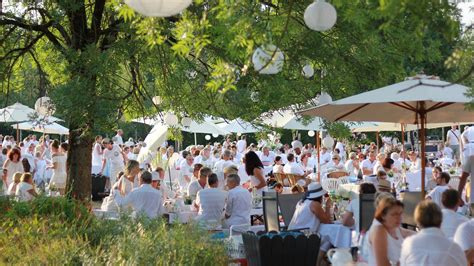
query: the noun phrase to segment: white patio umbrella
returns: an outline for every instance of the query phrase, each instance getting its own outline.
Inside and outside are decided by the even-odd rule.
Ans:
[[[474,117],[474,113],[469,111],[465,108],[465,104],[471,101],[466,95],[468,88],[461,85],[433,79],[429,79],[425,77],[419,77],[356,95],[345,98],[301,111],[301,114],[323,117],[332,121],[368,121],[393,122],[409,124],[420,124],[421,158],[425,157],[425,129],[427,123],[445,123],[468,122],[472,121]],[[425,160],[422,159],[422,177],[425,177]],[[424,178],[422,178],[422,190],[424,193]]]
[[[40,132],[46,134],[48,134],[69,135],[69,129],[57,123],[46,124],[40,126],[31,122],[22,122],[24,123],[20,123],[12,125],[13,128],[17,128],[21,130],[25,130],[29,131]]]
[[[306,125],[301,117],[296,115],[293,111],[288,109],[289,110],[279,110],[268,113],[262,115],[262,123],[272,127],[288,129],[299,130],[312,130],[319,131],[323,129],[323,124],[320,118],[312,118]]]
[[[231,121],[217,124],[217,126],[226,131],[232,133],[239,133],[244,134],[253,133],[261,131],[261,128],[239,118],[238,118]]]

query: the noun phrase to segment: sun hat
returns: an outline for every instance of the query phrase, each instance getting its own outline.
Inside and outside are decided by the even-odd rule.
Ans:
[[[382,179],[383,180],[379,180],[378,185],[378,189],[389,190],[391,189],[391,186],[390,181]]]
[[[152,177],[152,181],[156,181],[160,180],[159,175],[159,173],[154,171],[151,173]]]
[[[110,143],[110,139],[109,138],[105,138],[102,140],[102,144],[109,144]]]
[[[320,183],[315,182],[308,184],[308,190],[306,193],[306,198],[309,199],[314,199],[322,196],[326,194],[327,192],[322,187]]]

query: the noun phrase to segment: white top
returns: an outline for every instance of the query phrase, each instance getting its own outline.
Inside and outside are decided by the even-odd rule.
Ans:
[[[334,161],[331,161],[331,162],[327,164],[326,169],[332,169],[341,170],[345,171],[345,167],[343,163],[340,160],[338,164],[335,164]]]
[[[410,164],[409,171],[412,172],[416,172],[420,170],[421,170],[421,159],[417,157],[415,162],[411,161],[410,160]]]
[[[351,160],[347,160],[344,167],[347,172],[350,176],[357,176],[358,174],[358,170],[355,168],[353,163],[354,161],[350,159]]]
[[[274,165],[272,169],[272,172],[275,173],[284,173],[283,168],[283,166],[281,165]]]
[[[353,214],[353,218],[355,222],[354,224],[356,232],[359,232],[359,223],[360,213],[359,198],[354,198],[356,199],[351,200],[347,208],[346,207],[346,211],[350,212]]]
[[[24,171],[21,161],[15,163],[15,162],[9,160],[8,163],[7,167],[3,169],[7,169],[7,183],[9,184],[13,182],[13,175],[17,172],[23,173]]]
[[[290,162],[286,164],[283,169],[284,173],[289,174],[293,174],[302,176],[303,174],[304,176],[304,171],[301,165],[295,162]]]
[[[110,150],[106,148],[103,152],[103,158],[109,160],[111,164],[111,167],[118,168],[123,168],[124,166],[124,159],[120,148],[117,144],[113,144],[112,149]]]
[[[203,189],[198,180],[193,180],[189,185],[187,189],[187,195],[192,197],[196,197],[198,192],[208,187],[207,186],[206,184]]]
[[[443,150],[441,151],[444,156],[452,159],[453,157],[453,151],[449,146],[445,146]]]
[[[461,138],[461,134],[459,130],[458,129],[454,130],[450,129],[447,133],[447,137],[448,143],[450,146],[459,145],[459,142]]]
[[[443,218],[441,226],[441,229],[445,235],[447,237],[451,240],[453,239],[456,232],[456,229],[463,223],[468,221],[469,219],[466,217],[452,210],[448,209],[442,209]]]
[[[58,155],[52,156],[52,163],[56,163],[56,167],[53,171],[52,177],[50,182],[58,185],[65,184],[66,182],[67,175],[66,170],[66,163],[67,159],[66,155],[62,154],[63,155]]]
[[[245,166],[245,164],[242,164],[238,166],[238,174],[240,178],[241,182],[241,184],[245,183],[250,180],[250,176],[246,173]]]
[[[136,186],[137,188],[136,184],[128,179],[127,179],[124,175],[120,177],[120,179],[116,182],[115,187],[117,187],[118,188],[120,184],[121,190],[121,195],[125,196],[129,194]],[[135,180],[137,180],[136,177]]]
[[[432,189],[428,195],[426,195],[426,198],[431,197],[431,200],[437,204],[440,208],[442,208],[444,207],[441,201],[442,197],[442,193],[450,188],[448,185],[442,186],[437,185],[433,190]]]
[[[335,149],[339,149],[341,157],[344,158],[345,158],[345,148],[343,143],[338,141],[335,146]]]
[[[142,184],[141,186],[131,191],[128,195],[123,198],[117,190],[114,194],[115,198],[114,198],[118,206],[124,206],[131,205],[134,212],[133,211],[134,216],[141,214],[145,214],[150,218],[155,218],[162,213],[162,196],[160,191],[154,188],[149,184]]]
[[[273,152],[269,152],[269,153],[270,154],[266,155],[262,152],[259,156],[261,161],[264,166],[268,166],[272,165],[275,159],[275,154]]]
[[[231,217],[225,220],[226,227],[230,227],[232,225],[250,224],[250,213],[252,206],[252,198],[251,194],[248,190],[238,186],[228,191],[228,195],[225,213]]]
[[[397,239],[393,238],[387,231],[387,256],[390,262],[399,262],[400,258],[401,251],[404,238],[401,234],[401,229],[397,229],[396,232]],[[378,226],[383,226],[378,220],[374,219],[372,224],[369,230],[366,235],[367,239],[368,239],[367,243],[368,247],[367,252],[368,250],[369,259],[368,263],[370,266],[377,265],[375,256],[371,241],[370,234],[373,233]]]
[[[19,201],[29,201],[33,199],[33,195],[28,192],[29,190],[33,189],[33,186],[31,184],[24,182],[20,182],[17,186],[15,195]]]
[[[470,220],[460,225],[456,231],[454,238],[454,242],[458,244],[464,252],[465,251],[474,248],[474,219],[470,219]]]
[[[124,144],[123,141],[122,137],[118,134],[114,136],[115,141],[114,142],[115,144],[122,145]]]
[[[212,169],[214,165],[215,162],[211,155],[209,158],[206,158],[201,155],[198,156],[194,158],[194,164],[198,164],[198,163],[203,165],[204,166]]]
[[[34,180],[39,183],[43,181],[47,182],[46,181],[46,176],[45,178],[46,169],[47,165],[46,160],[42,159],[37,159],[36,162],[36,170],[34,174]]]
[[[444,157],[440,159],[439,162],[443,167],[453,167],[455,163],[455,162],[452,158],[448,157]]]
[[[463,138],[468,140],[463,147],[463,154],[465,157],[474,156],[474,126],[470,126],[467,130],[463,132]]]
[[[218,161],[214,164],[214,171],[217,175],[217,173],[222,173],[225,168],[231,166],[235,164],[230,160],[224,160],[222,159]]]
[[[301,141],[299,140],[295,140],[291,142],[291,145],[293,149],[298,148],[298,147],[301,148],[303,147],[303,145]]]
[[[363,169],[365,168],[369,169],[372,173],[374,168],[377,161],[378,160],[374,160],[373,162],[368,159],[364,159],[366,160],[362,161],[361,168]],[[364,175],[364,178],[368,176],[366,175]]]
[[[189,180],[192,180],[194,168],[194,164],[190,165],[187,162],[187,160],[183,160],[180,165],[180,168],[179,183],[182,188],[183,189],[187,189],[187,188],[189,184],[185,179],[185,176],[188,176]]]
[[[221,221],[223,217],[227,196],[227,192],[217,188],[207,188],[202,190],[197,193],[196,204],[200,206],[198,215],[195,220],[207,221],[212,220]]]
[[[436,265],[463,266],[467,265],[465,254],[457,244],[447,238],[439,228],[432,227],[430,228],[423,229],[415,235],[408,237],[403,243],[401,252],[400,265]]]
[[[237,141],[236,147],[237,145],[237,150],[238,152],[243,154],[243,152],[244,154],[247,147],[247,145],[246,140],[240,139],[242,140]]]
[[[102,149],[100,144],[96,142],[94,145],[92,153],[92,165],[95,166],[101,166],[102,164],[102,157],[100,153],[101,149]]]
[[[325,154],[321,153],[320,156],[320,164],[323,165],[324,165],[330,162],[331,160],[331,154],[328,152],[323,153]]]
[[[16,182],[11,182],[8,187],[7,192],[7,194],[5,195],[14,196],[16,194],[16,190],[18,186],[19,185],[14,183]]]
[[[291,221],[288,227],[288,230],[307,228],[309,228],[311,232],[318,232],[318,230],[320,225],[320,221],[315,214],[311,211],[310,206],[313,201],[308,199],[303,202],[301,201],[297,203],[295,211]]]

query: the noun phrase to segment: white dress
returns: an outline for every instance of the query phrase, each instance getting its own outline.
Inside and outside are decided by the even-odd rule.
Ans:
[[[7,167],[5,168],[7,171],[7,183],[9,184],[13,182],[13,177],[16,172],[18,172],[23,173],[24,171],[21,161],[17,162],[9,161]]]
[[[258,178],[253,175],[251,175],[249,176],[252,187],[255,187],[261,184],[259,183],[261,182]],[[266,191],[267,186],[265,186],[259,189],[256,190],[257,194],[261,196],[263,191]]]
[[[19,201],[29,201],[33,199],[33,195],[31,195],[28,191],[34,188],[33,187],[31,184],[24,182],[20,182],[17,186],[15,194]]]
[[[56,167],[53,171],[52,178],[51,176],[50,184],[54,184],[56,188],[60,189],[64,189],[66,186],[67,173],[66,172],[66,163],[67,157],[64,155],[55,155],[57,156],[52,156],[52,164],[56,163]]]
[[[320,225],[320,221],[312,211],[311,212],[310,206],[313,201],[311,200],[306,200],[302,202],[301,201],[297,203],[296,209],[292,219],[288,228],[290,230],[296,229],[309,228],[311,232],[318,232],[319,227]]]
[[[387,256],[390,262],[397,262],[400,260],[402,244],[404,239],[401,233],[401,229],[397,228],[396,233],[397,239],[393,238],[387,231]],[[375,256],[371,241],[370,240],[370,234],[373,233],[378,226],[384,226],[374,218],[373,223],[366,236],[368,241],[367,240],[368,247],[367,252],[368,250],[368,262],[369,266],[377,265]]]

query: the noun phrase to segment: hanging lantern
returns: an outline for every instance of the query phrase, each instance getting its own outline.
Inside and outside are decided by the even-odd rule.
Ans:
[[[152,98],[152,102],[156,105],[160,105],[162,102],[162,98],[159,96],[155,96]]]
[[[254,69],[261,74],[277,74],[282,70],[285,58],[283,52],[274,45],[266,45],[260,47],[256,49],[252,57],[252,62],[254,65]]]
[[[173,1],[167,0],[125,0],[126,4],[135,11],[145,16],[156,17],[169,17],[178,14],[188,7],[192,2],[192,0],[171,0]]]
[[[251,101],[256,103],[257,102],[259,101],[259,92],[255,91],[253,91],[250,96]]]
[[[220,134],[214,133],[212,135],[213,138],[217,138],[219,135]]]
[[[307,78],[311,78],[314,74],[314,68],[309,64],[308,64],[303,67],[302,72],[303,76]]]
[[[243,134],[239,132],[235,135],[237,135],[239,137]]]
[[[211,138],[211,136],[209,135],[205,135],[205,138],[208,142]]]
[[[37,99],[35,103],[35,110],[40,114],[44,116],[50,116],[54,114],[55,110],[55,109],[54,105],[49,97],[44,96]]]
[[[170,126],[175,126],[177,125],[179,121],[178,122],[178,118],[175,114],[171,113],[167,113],[166,115],[165,113],[164,120],[165,124],[169,125]]]
[[[183,117],[181,120],[181,124],[185,127],[187,128],[190,127],[191,123],[192,123],[192,119],[188,117]]]
[[[332,102],[332,98],[328,93],[324,92],[322,92],[319,97],[318,100],[319,100],[318,105],[321,105],[326,104]]]
[[[327,135],[322,140],[322,145],[330,150],[332,150],[332,149],[334,145],[334,140],[329,134]]]
[[[315,131],[311,130],[309,131],[308,132],[308,136],[310,137],[314,137],[315,135]]]
[[[304,15],[304,20],[306,25],[311,29],[317,31],[326,31],[332,28],[335,24],[337,20],[337,14],[336,10],[332,5],[328,3],[323,0],[317,0],[309,5],[306,9]]]

